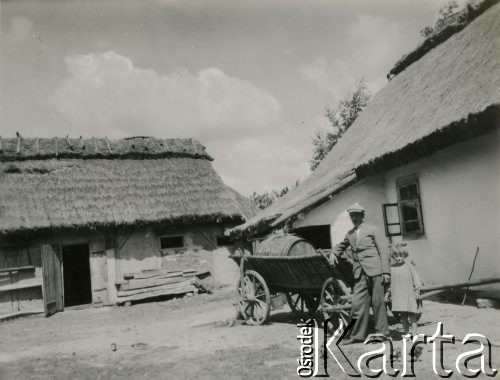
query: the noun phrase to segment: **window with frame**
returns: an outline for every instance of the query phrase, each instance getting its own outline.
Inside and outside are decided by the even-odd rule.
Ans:
[[[185,247],[184,235],[171,235],[169,236],[160,236],[160,247],[162,251],[165,250],[172,250],[181,249]]]
[[[408,237],[417,237],[424,234],[424,229],[418,176],[415,175],[396,179],[396,186],[398,199],[398,203],[386,204],[383,205],[385,227],[387,236],[396,236],[400,235]]]

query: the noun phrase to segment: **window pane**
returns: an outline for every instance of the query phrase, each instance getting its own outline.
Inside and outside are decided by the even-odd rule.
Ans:
[[[417,207],[408,205],[404,205],[402,208],[403,218],[404,221],[417,220],[418,220],[418,212]]]
[[[184,246],[184,240],[182,235],[178,236],[173,236],[161,237],[160,239],[160,243],[161,249],[178,248],[180,248]]]
[[[414,232],[418,232],[421,230],[419,221],[417,220],[413,221],[409,221],[405,222],[405,230],[407,233]]]
[[[396,181],[399,197],[399,202],[398,200],[403,235],[419,235],[424,233],[424,229],[420,205],[420,194],[417,176],[408,176],[397,179]]]
[[[390,203],[384,204],[382,206],[384,218],[384,221],[386,236],[394,236],[401,235],[401,230],[399,214],[399,207],[398,203]]]
[[[400,188],[400,198],[401,200],[405,200],[409,199],[408,196],[408,188],[405,186]]]
[[[388,224],[395,223],[399,223],[399,214],[397,206],[397,204],[392,205],[394,206],[386,206],[385,209],[387,221]]]
[[[389,225],[387,226],[388,232],[391,235],[400,235],[401,233],[401,228],[399,224],[394,224],[396,225]]]
[[[408,186],[408,194],[409,198],[407,199],[415,199],[419,197],[417,184],[415,183],[414,183]]]

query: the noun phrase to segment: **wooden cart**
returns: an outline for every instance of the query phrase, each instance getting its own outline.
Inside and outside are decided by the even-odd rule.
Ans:
[[[346,284],[344,276],[340,270],[330,264],[325,256],[319,254],[312,256],[260,256],[254,255],[242,256],[231,256],[240,264],[240,279],[238,284],[239,308],[242,315],[248,324],[259,325],[265,323],[271,310],[271,297],[279,293],[284,293],[288,303],[293,312],[301,318],[311,318],[319,308],[325,319],[329,318],[332,322],[331,328],[336,328],[339,319],[348,322],[350,307],[350,289]]]
[[[240,276],[238,284],[239,311],[248,324],[255,325],[260,325],[266,322],[271,310],[271,298],[280,293],[285,294],[288,303],[292,311],[300,318],[312,318],[319,309],[325,321],[329,320],[328,330],[332,331],[336,330],[341,319],[347,325],[351,308],[351,302],[352,270],[345,260],[340,260],[336,266],[331,265],[322,251],[316,251],[312,245],[303,239],[292,235],[273,236],[262,242],[262,246],[255,255],[231,256],[240,266]],[[500,282],[500,278],[493,278],[483,280],[471,281],[447,285],[421,287],[422,299],[450,289],[455,289]]]

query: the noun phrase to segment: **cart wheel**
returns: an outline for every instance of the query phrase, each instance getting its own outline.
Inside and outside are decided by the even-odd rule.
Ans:
[[[324,320],[330,319],[327,327],[328,333],[333,333],[339,328],[341,319],[346,327],[349,322],[350,302],[339,283],[334,278],[330,278],[324,282],[321,293],[320,304]]]
[[[313,295],[289,292],[288,291],[285,295],[289,306],[296,316],[303,319],[312,318],[317,310],[319,305],[319,297]]]
[[[243,284],[239,283],[238,285],[239,301],[241,313],[249,325],[260,325],[266,322],[270,312],[271,304],[271,299],[270,292],[266,283],[260,274],[252,270],[247,270],[243,278]],[[244,297],[242,293],[242,285],[244,288]]]

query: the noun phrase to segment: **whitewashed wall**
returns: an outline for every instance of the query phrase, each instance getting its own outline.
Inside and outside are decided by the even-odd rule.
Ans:
[[[337,244],[352,225],[345,209],[355,202],[360,202],[367,210],[367,222],[376,225],[383,234],[384,229],[382,209],[382,204],[397,202],[396,179],[407,175],[418,174],[420,187],[425,233],[420,239],[407,239],[412,257],[416,264],[423,280],[428,285],[458,282],[468,280],[476,247],[481,247],[472,280],[500,276],[500,132],[496,131],[464,143],[460,143],[428,157],[390,171],[382,175],[369,178],[358,183],[311,211],[301,220],[295,223],[294,227],[330,224],[332,244]],[[500,286],[492,285],[477,289],[500,291]],[[396,237],[393,241],[400,241],[402,237]],[[383,244],[388,245],[390,240],[386,239]]]
[[[293,226],[295,228],[316,225],[323,225],[327,224],[331,225],[331,234],[332,244],[335,245],[343,239],[347,231],[352,228],[352,224],[346,211],[348,207],[357,202],[366,208],[366,222],[380,227],[383,236],[383,225],[382,204],[387,202],[385,200],[386,195],[385,182],[383,176],[369,178],[360,182],[333,197],[322,205],[312,210],[301,220],[296,222]],[[381,243],[388,245],[388,239]]]
[[[418,173],[421,196],[425,233],[422,238],[408,240],[410,251],[418,267],[421,276],[427,284],[437,284],[464,281],[469,276],[476,247],[480,249],[473,278],[500,277],[500,157],[499,152],[500,132],[494,132],[467,142],[458,144],[426,158],[388,172],[386,176],[387,198],[389,202],[397,202],[396,178]]]

